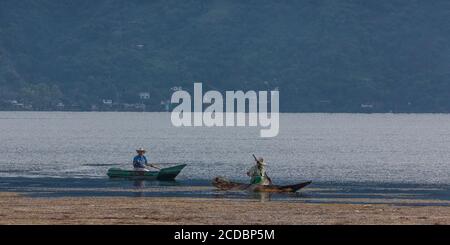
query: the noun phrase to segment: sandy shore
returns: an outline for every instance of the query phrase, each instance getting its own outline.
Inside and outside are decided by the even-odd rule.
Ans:
[[[377,204],[366,205],[360,204],[312,204],[285,202],[280,201],[262,202],[251,200],[235,200],[183,198],[149,198],[110,197],[54,198],[35,198],[25,197],[16,193],[5,193],[0,193],[0,224],[450,224],[450,207],[418,207]]]

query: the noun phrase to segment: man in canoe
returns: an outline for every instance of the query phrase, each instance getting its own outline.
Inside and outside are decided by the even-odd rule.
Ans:
[[[157,168],[151,164],[149,164],[145,155],[146,151],[145,149],[141,147],[142,148],[137,149],[136,151],[138,155],[135,156],[133,160],[133,166],[135,171],[149,171],[146,167],[148,166]]]
[[[262,185],[271,185],[271,181],[269,177],[267,176],[265,167],[267,165],[264,161],[264,159],[260,157],[257,160],[255,156],[256,163],[247,173],[248,176],[251,177],[251,184]]]

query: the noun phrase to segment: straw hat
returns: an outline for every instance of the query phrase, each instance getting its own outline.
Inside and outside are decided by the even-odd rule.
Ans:
[[[139,148],[135,151],[138,152],[144,152],[145,154],[146,150],[142,147]]]
[[[264,159],[261,157],[258,158],[258,163],[265,166],[266,165],[267,165],[265,161],[264,163]]]

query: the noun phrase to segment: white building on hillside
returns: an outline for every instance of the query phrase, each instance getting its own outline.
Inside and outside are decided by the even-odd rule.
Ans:
[[[146,100],[150,99],[150,93],[148,92],[141,92],[140,91],[139,96],[141,100]]]

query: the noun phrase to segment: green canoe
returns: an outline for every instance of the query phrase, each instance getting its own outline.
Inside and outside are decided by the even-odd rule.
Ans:
[[[176,177],[187,164],[181,164],[173,167],[163,168],[158,171],[140,171],[128,170],[117,168],[110,168],[106,174],[111,178],[128,178],[132,179],[155,180],[174,180]]]

